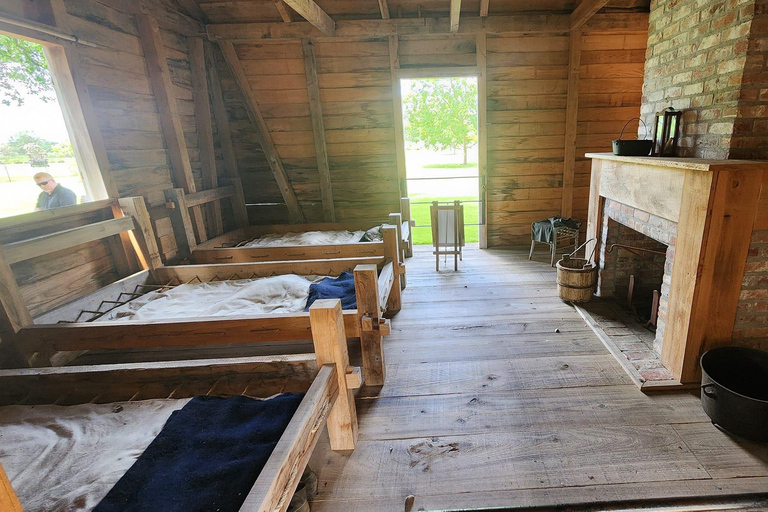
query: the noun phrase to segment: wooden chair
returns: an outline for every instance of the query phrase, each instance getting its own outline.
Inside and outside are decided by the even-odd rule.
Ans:
[[[579,243],[579,229],[576,229],[563,226],[561,227],[555,227],[551,243],[547,242],[535,240],[532,235],[531,245],[529,253],[529,260],[531,260],[534,249],[536,243],[540,243],[548,245],[550,247],[551,255],[551,266],[555,267],[555,263],[558,246],[568,246],[573,245],[575,248]],[[573,240],[573,243],[567,243],[569,240]]]
[[[457,200],[452,203],[442,204],[436,201],[432,202],[430,209],[433,246],[436,259],[436,270],[439,271],[439,259],[441,255],[454,255],[454,270],[458,271],[458,260],[463,258],[462,249],[465,244],[464,217],[463,205]]]

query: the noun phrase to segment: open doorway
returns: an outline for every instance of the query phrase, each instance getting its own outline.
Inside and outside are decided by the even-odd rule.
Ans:
[[[416,223],[413,233],[414,245],[427,245],[432,243],[430,224],[430,205],[433,201],[446,202],[461,200],[464,205],[465,233],[468,245],[478,243],[480,216],[480,178],[478,164],[478,77],[463,77],[401,79],[407,188],[411,203],[411,214]]]

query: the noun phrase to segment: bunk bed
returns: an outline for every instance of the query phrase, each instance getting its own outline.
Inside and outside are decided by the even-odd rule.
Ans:
[[[136,440],[129,437],[139,432],[151,439],[157,430],[144,434],[143,427],[164,423],[170,411],[192,397],[249,397],[236,402],[237,407],[255,397],[266,398],[277,393],[306,393],[302,396],[280,395],[299,405],[293,414],[284,415],[283,430],[272,435],[279,438],[270,454],[265,454],[260,461],[263,465],[253,473],[256,477],[239,485],[248,492],[223,496],[220,488],[206,487],[207,495],[233,502],[241,510],[286,511],[325,422],[333,450],[353,450],[357,439],[357,421],[353,390],[361,385],[359,373],[350,371],[340,300],[319,300],[309,309],[315,353],[286,356],[111,365],[56,367],[33,369],[0,370],[0,406],[13,406],[5,411],[12,417],[54,418],[37,426],[48,435],[41,442],[41,449],[50,448],[51,443],[86,431],[91,437],[76,445],[91,460],[104,462],[89,472],[66,471],[67,466],[78,462],[70,455],[56,461],[55,475],[60,475],[55,490],[35,489],[41,480],[48,486],[49,479],[24,478],[25,464],[47,464],[51,457],[36,460],[26,453],[14,452],[15,447],[4,443],[5,460],[0,460],[0,509],[12,511],[27,509],[27,500],[37,505],[47,500],[71,499],[74,509],[84,510],[85,501],[100,501],[122,476],[136,469],[133,459],[143,450],[135,451]],[[88,414],[75,434],[57,431],[56,418],[71,422],[76,407],[86,407]],[[215,472],[232,471],[231,463],[243,464],[226,456],[218,465],[212,464],[210,477],[203,469],[194,473],[214,480]],[[240,439],[252,439],[261,428],[252,418],[246,418],[244,425],[252,428],[240,433]],[[188,486],[203,491],[185,472],[173,470]],[[206,449],[208,436],[189,443],[189,450]],[[130,426],[126,414],[138,407],[151,408],[142,415],[129,416],[133,421]],[[116,475],[99,473],[100,469],[118,461]],[[281,405],[269,400],[262,403],[267,415]],[[13,490],[14,478],[19,489],[26,492],[19,501]],[[28,433],[30,426],[24,422],[10,427]],[[97,430],[98,419],[117,428]],[[218,398],[196,398],[215,406]],[[101,479],[94,490],[93,473]],[[119,442],[134,447],[133,454]],[[159,411],[165,411],[165,416],[153,417]],[[206,507],[206,503],[194,502],[197,507]],[[103,448],[93,454],[94,446]],[[44,408],[43,403],[58,406]],[[179,463],[174,458],[172,468]]]
[[[400,287],[394,261],[385,257],[339,258],[296,261],[200,265],[162,265],[146,207],[142,198],[125,198],[89,205],[87,210],[113,216],[104,220],[86,218],[79,226],[61,230],[62,222],[78,214],[75,206],[51,211],[57,222],[48,226],[40,215],[0,229],[0,286],[3,305],[0,326],[0,356],[19,366],[57,366],[69,363],[85,351],[207,346],[309,340],[313,333],[309,311],[274,314],[239,314],[235,316],[207,316],[144,320],[103,320],[104,315],[150,293],[194,283],[214,283],[226,281],[246,281],[284,275],[317,276],[338,276],[345,272],[353,273],[356,308],[342,311],[342,318],[347,338],[360,339],[365,379],[369,385],[382,385],[386,376],[381,338],[389,333],[389,321],[383,318],[385,312],[393,313],[400,309]],[[119,278],[91,292],[67,298],[67,302],[33,316],[10,265],[48,256],[48,266],[56,266],[59,252],[104,240],[109,241],[111,256]],[[385,226],[384,232],[394,233],[395,227]],[[56,279],[56,269],[48,272]]]
[[[378,256],[389,253],[386,245],[393,242],[385,240],[361,241],[365,232],[372,228],[369,222],[356,222],[249,226],[242,194],[233,186],[227,186],[187,195],[180,189],[167,189],[165,195],[180,257],[199,263],[238,263],[258,261],[278,261],[331,258]],[[225,233],[217,220],[213,238],[207,239],[206,234],[195,230],[188,209],[217,205],[220,211],[220,201],[229,200],[238,229]],[[390,213],[387,223],[397,227],[396,241],[399,265],[413,253],[412,224],[409,198],[401,198],[401,213]],[[343,232],[342,240],[306,242],[296,246],[296,236],[284,242],[281,236],[289,233],[330,232]],[[265,236],[269,236],[269,244],[261,244]]]

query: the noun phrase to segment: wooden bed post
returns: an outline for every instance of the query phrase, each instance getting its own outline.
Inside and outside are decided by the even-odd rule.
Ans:
[[[179,188],[164,190],[165,197],[168,202],[166,206],[169,208],[169,214],[176,240],[178,252],[180,259],[191,259],[192,251],[196,248],[197,244],[183,189]]]
[[[413,256],[413,224],[411,213],[410,197],[403,197],[401,200],[401,208],[402,222],[407,223],[409,231],[407,246],[404,248],[405,252],[405,256],[409,258]]]
[[[384,257],[392,259],[393,263],[395,277],[393,285],[389,295],[387,306],[387,310],[396,312],[401,310],[401,290],[405,287],[399,283],[405,280],[405,267],[398,258],[399,254],[396,226],[384,225],[382,231],[384,246]]]
[[[20,291],[11,267],[7,262],[1,248],[0,251],[0,305],[2,309],[0,313],[0,364],[5,364],[9,366],[29,366],[27,359],[16,345],[14,339],[17,332],[23,327],[32,325],[33,320]]]
[[[355,404],[352,390],[347,388],[346,375],[346,370],[349,365],[346,336],[340,299],[322,299],[314,302],[309,310],[311,328],[318,367],[328,364],[334,364],[336,368],[336,374],[339,390],[338,396],[328,416],[327,426],[332,450],[351,450],[355,448],[358,435],[358,424]]]
[[[402,227],[402,215],[398,213],[389,213],[389,224],[395,226],[396,230],[396,238],[398,250],[397,251],[398,257],[396,270],[398,270],[405,260],[405,253],[407,244],[403,244]],[[400,275],[400,286],[401,290],[406,289],[406,278],[405,273]]]
[[[384,383],[386,371],[383,352],[382,335],[378,329],[382,312],[379,302],[378,277],[377,266],[372,264],[362,264],[355,267],[354,272],[355,290],[358,302],[357,307],[359,317],[361,324],[361,346],[365,383],[372,386],[380,386]],[[392,290],[396,288],[393,282]]]
[[[124,213],[132,217],[136,225],[136,229],[132,232],[128,232],[133,246],[139,262],[143,269],[151,271],[163,265],[152,226],[152,223],[144,198],[140,197],[129,197],[119,199],[119,204]]]
[[[0,467],[0,509],[4,512],[23,512],[23,510],[19,500],[15,493],[5,472],[1,464]]]

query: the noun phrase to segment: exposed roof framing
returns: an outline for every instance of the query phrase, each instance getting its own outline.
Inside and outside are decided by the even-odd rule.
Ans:
[[[389,9],[388,5],[387,0],[378,0],[379,7],[381,14],[382,19],[388,19],[390,18]]]
[[[456,33],[459,29],[459,23],[461,11],[461,0],[451,0],[450,7],[450,31]]]
[[[582,0],[581,2],[572,13],[570,19],[570,30],[575,30],[580,28],[595,14],[609,2],[609,0]]]
[[[291,16],[288,10],[282,0],[274,0],[274,3],[281,17],[284,22],[292,22]]]
[[[324,34],[328,36],[335,36],[335,22],[312,0],[284,0],[284,2],[310,23]]]

